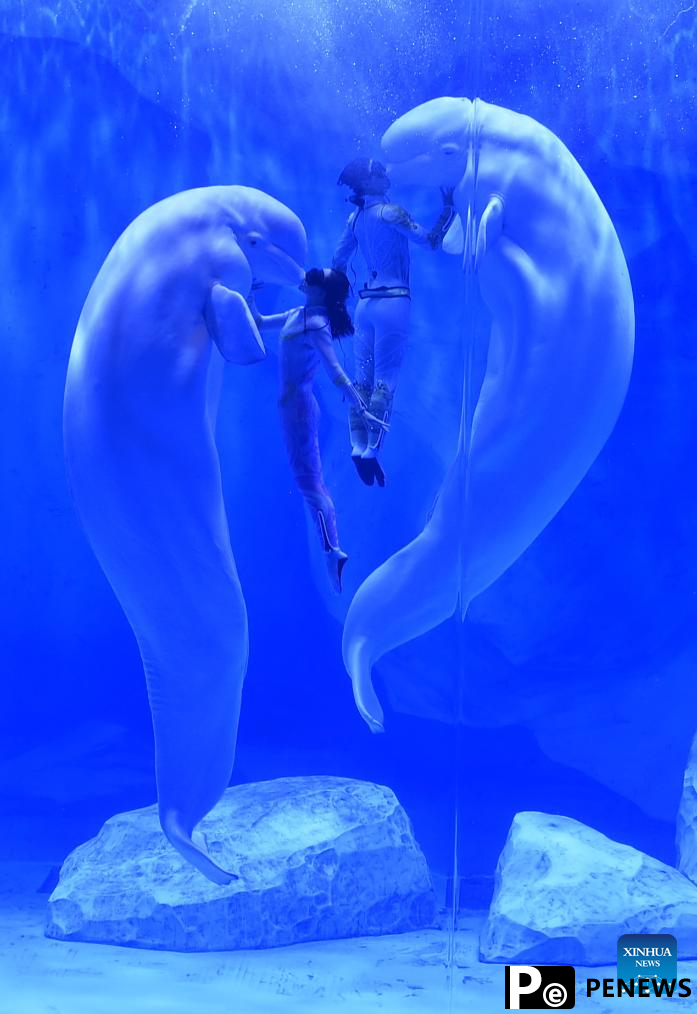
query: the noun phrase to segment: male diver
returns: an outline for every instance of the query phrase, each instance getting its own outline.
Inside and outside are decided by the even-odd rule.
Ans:
[[[368,278],[359,291],[359,302],[355,315],[355,387],[372,416],[385,422],[390,420],[394,395],[408,336],[410,309],[409,269],[410,265],[409,240],[438,251],[454,216],[452,190],[443,191],[443,211],[432,229],[428,231],[412,219],[403,207],[389,202],[387,198],[390,182],[385,167],[374,159],[356,158],[346,166],[339,177],[338,184],[350,187],[353,193],[349,199],[357,207],[350,215],[333,257],[332,268],[345,273],[351,256],[359,249],[367,265]],[[349,420],[352,458],[363,483],[384,486],[385,478],[378,457],[385,429],[371,422],[355,405],[349,409]]]

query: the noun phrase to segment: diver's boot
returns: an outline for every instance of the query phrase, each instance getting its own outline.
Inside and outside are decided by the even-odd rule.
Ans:
[[[339,546],[333,546],[330,541],[324,515],[322,511],[317,511],[317,518],[323,545],[326,566],[331,584],[335,591],[340,593],[342,590],[342,575],[343,569],[348,559],[348,555],[341,550]]]
[[[360,478],[366,485],[374,485],[374,475],[372,467],[363,463],[362,456],[368,445],[369,431],[363,414],[358,406],[351,404],[349,411],[349,429],[351,444],[351,456]],[[355,384],[354,387],[366,405],[371,395],[371,389],[364,384]]]
[[[374,477],[380,487],[385,487],[385,475],[378,458],[385,432],[382,428],[368,423],[368,444],[362,455],[362,459],[371,470]],[[378,381],[369,404],[369,410],[372,415],[386,423],[390,421],[393,399],[393,393],[383,381]]]

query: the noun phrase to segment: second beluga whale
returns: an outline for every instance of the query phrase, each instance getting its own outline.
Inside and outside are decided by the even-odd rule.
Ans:
[[[70,484],[88,539],[134,631],[144,666],[153,723],[160,823],[170,842],[189,862],[215,883],[226,884],[234,878],[191,838],[196,824],[211,810],[227,787],[232,771],[248,649],[247,614],[229,536],[214,430],[223,361],[245,366],[265,359],[265,350],[246,301],[253,279],[296,286],[304,276],[307,241],[302,222],[289,208],[262,191],[241,185],[199,188],[174,195],[145,210],[126,229],[110,251],[89,292],[78,323],[69,361],[64,404],[65,451]]]
[[[386,653],[436,627],[459,609],[463,617],[470,602],[506,571],[538,536],[580,483],[611,433],[625,399],[632,366],[634,335],[634,304],[628,270],[611,218],[581,167],[557,136],[534,119],[479,100],[445,97],[423,103],[394,122],[383,136],[383,149],[394,181],[452,188],[460,226],[447,237],[443,248],[464,253],[464,269],[473,273],[492,320],[486,370],[468,433],[463,410],[457,451],[423,532],[369,575],[356,592],[344,623],[343,654],[359,712],[373,732],[383,730],[383,713],[372,683],[372,667]]]

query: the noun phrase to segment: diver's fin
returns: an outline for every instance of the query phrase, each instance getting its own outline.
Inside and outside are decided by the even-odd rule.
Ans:
[[[365,472],[370,474],[371,480],[369,484],[372,485],[376,480],[379,487],[384,488],[385,484],[385,474],[381,466],[377,456],[378,447],[368,447],[361,457],[362,466]]]
[[[342,551],[339,547],[333,547],[325,553],[325,562],[328,572],[330,581],[335,591],[339,593],[342,591],[342,576],[343,570],[348,559],[348,555]]]
[[[352,459],[359,476],[363,483],[369,486],[373,486],[375,479],[375,471],[372,463],[374,459],[370,458],[365,458],[360,454],[353,454]]]
[[[190,834],[184,826],[180,816],[176,811],[171,810],[161,815],[161,825],[164,833],[172,846],[193,866],[197,869],[209,880],[221,886],[225,886],[240,878],[235,874],[222,869],[209,857],[205,851],[194,843]]]
[[[341,592],[342,588],[342,575],[343,569],[348,559],[347,554],[342,551],[339,546],[333,546],[330,541],[325,519],[322,511],[317,511],[317,518],[323,544],[326,564],[331,584],[335,591]]]

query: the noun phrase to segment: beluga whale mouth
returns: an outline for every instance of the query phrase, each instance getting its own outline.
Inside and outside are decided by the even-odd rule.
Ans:
[[[470,602],[513,564],[553,518],[584,477],[612,431],[625,398],[631,371],[634,337],[634,305],[627,265],[611,219],[586,175],[564,144],[548,129],[530,117],[478,100],[444,97],[425,102],[396,120],[383,135],[383,149],[393,181],[453,189],[459,224],[444,241],[444,249],[464,255],[463,267],[472,272],[492,319],[487,364],[468,435],[461,431],[457,450],[424,530],[373,572],[358,589],[348,611],[343,634],[343,655],[359,712],[373,732],[383,729],[383,713],[372,684],[372,668],[387,652],[431,630],[460,608],[463,617]]]

